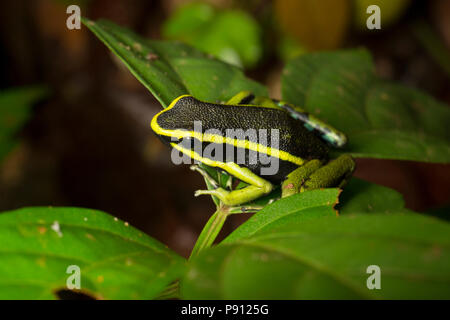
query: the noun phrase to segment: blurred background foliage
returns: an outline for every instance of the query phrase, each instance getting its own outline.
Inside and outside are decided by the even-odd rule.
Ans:
[[[174,166],[170,160],[170,153],[151,132],[148,122],[161,107],[152,96],[107,49],[85,28],[70,31],[66,27],[66,7],[70,4],[80,4],[83,15],[92,19],[105,18],[127,27],[148,38],[179,40],[244,69],[248,76],[268,86],[271,97],[280,98],[281,67],[290,59],[307,52],[366,46],[374,57],[377,75],[425,91],[446,104],[450,104],[450,1],[442,0],[420,1],[398,0],[251,0],[247,1],[227,0],[194,1],[172,0],[88,0],[80,1],[58,0],[15,0],[1,3],[0,15],[0,211],[33,205],[59,205],[88,207],[112,213],[162,241],[186,256],[214,206],[207,197],[194,200],[193,191],[204,186],[201,177],[182,166]],[[396,189],[405,196],[406,206],[416,211],[449,212],[440,208],[449,205],[450,165],[359,158],[356,176]],[[368,4],[378,4],[381,9],[381,30],[367,30],[366,25]],[[242,217],[234,217],[224,230],[228,233],[241,222]]]
[[[218,10],[206,3],[193,2],[183,6],[176,10],[170,18],[163,24],[163,36],[168,39],[174,39],[183,41],[203,51],[213,55],[228,63],[247,68],[255,66],[260,60],[262,56],[261,29],[257,21],[244,11],[240,10]]]

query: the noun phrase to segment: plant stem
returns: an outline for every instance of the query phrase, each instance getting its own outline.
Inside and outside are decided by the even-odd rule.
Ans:
[[[197,255],[203,250],[210,247],[214,242],[217,237],[227,218],[230,213],[230,208],[226,206],[220,206],[216,211],[210,218],[203,229],[199,236],[195,245],[191,253],[190,258],[191,258]],[[179,299],[179,283],[178,281],[168,286],[157,298],[162,300],[169,299]]]
[[[190,258],[194,257],[200,253],[203,250],[210,247],[214,242],[221,229],[224,224],[229,213],[228,207],[224,206],[220,206],[217,210],[210,218],[206,224],[198,238],[196,243],[191,253]]]
[[[166,289],[158,295],[155,299],[159,300],[178,299],[180,298],[179,293],[179,282],[177,281],[166,287]]]

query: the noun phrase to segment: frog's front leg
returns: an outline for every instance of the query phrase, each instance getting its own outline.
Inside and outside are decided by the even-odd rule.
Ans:
[[[242,167],[232,162],[220,164],[219,167],[240,180],[250,184],[242,189],[228,191],[222,188],[218,188],[213,190],[198,190],[195,194],[195,196],[204,195],[211,195],[215,196],[221,200],[223,204],[230,206],[235,206],[249,202],[269,193],[274,189],[271,183],[251,172],[248,168]]]

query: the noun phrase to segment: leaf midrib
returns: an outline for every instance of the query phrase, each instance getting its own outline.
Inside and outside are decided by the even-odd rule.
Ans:
[[[235,239],[240,239],[249,237],[253,235],[267,226],[281,219],[286,217],[286,216],[299,213],[303,211],[315,208],[322,208],[320,207],[326,208],[330,208],[325,204],[321,204],[321,205],[306,207],[302,209],[294,209],[290,211],[289,211],[285,214],[277,217],[276,219],[268,221],[260,225],[258,225],[258,228],[253,230],[252,232],[245,235],[229,238],[223,239],[225,240],[221,243],[228,243],[231,241],[235,241]],[[249,220],[249,222],[253,222],[251,221]]]
[[[317,236],[324,238],[326,237],[333,238],[338,238],[347,237],[367,239],[368,238],[372,239],[377,238],[383,240],[389,240],[401,242],[406,242],[409,244],[414,244],[423,246],[427,246],[439,244],[439,246],[444,247],[447,249],[450,249],[450,243],[434,242],[428,242],[423,239],[419,240],[410,238],[402,237],[394,237],[390,235],[384,235],[369,233],[363,233],[359,234],[351,233],[344,233],[328,232],[324,233],[307,231],[302,231],[300,232],[278,232],[274,234],[267,234],[258,236],[254,236],[250,239],[244,239],[237,241],[243,243],[264,240],[292,238],[303,238],[308,237],[313,238],[317,238]]]

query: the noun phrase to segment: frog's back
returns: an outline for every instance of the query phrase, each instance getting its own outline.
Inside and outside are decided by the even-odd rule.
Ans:
[[[208,130],[214,129],[220,131],[223,137],[227,135],[227,131],[238,129],[242,129],[243,131],[254,130],[258,132],[265,129],[269,137],[274,129],[278,130],[279,134],[279,149],[306,160],[309,159],[323,159],[327,157],[328,149],[324,142],[301,125],[298,120],[292,118],[286,111],[279,109],[241,105],[237,106],[207,103],[198,100],[190,96],[185,96],[180,99],[169,109],[164,110],[158,117],[157,122],[160,127],[171,130],[182,129],[189,131],[194,131],[194,120],[201,124],[202,133]],[[264,139],[259,139],[255,141],[251,137],[247,137],[248,140],[266,145],[270,144],[270,139],[265,143]]]
[[[184,96],[173,103],[170,107],[159,114],[156,120],[158,126],[168,131],[182,129],[191,132],[198,131],[200,123],[202,134],[216,132],[219,136],[246,141],[282,151],[287,156],[282,159],[279,176],[275,180],[281,179],[302,162],[311,159],[327,159],[328,149],[324,142],[306,129],[299,121],[292,118],[286,111],[279,109],[245,105],[234,106],[202,102],[190,96]],[[255,166],[245,162],[246,167],[257,173],[262,165],[258,162]],[[202,141],[205,145],[208,141]]]

